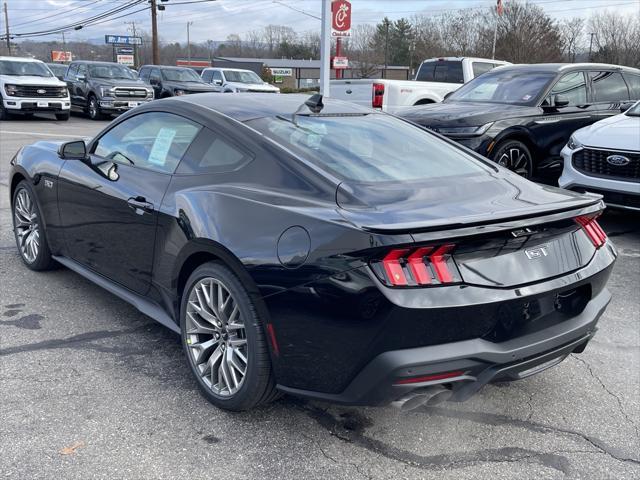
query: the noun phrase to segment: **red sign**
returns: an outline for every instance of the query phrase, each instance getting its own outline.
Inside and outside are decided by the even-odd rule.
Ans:
[[[53,62],[71,62],[72,60],[72,54],[71,52],[63,51],[51,51],[51,58]]]
[[[211,62],[207,60],[191,60],[191,61],[183,59],[179,59],[176,61],[176,65],[179,66],[189,67],[202,68],[211,67]]]
[[[335,37],[350,36],[351,22],[351,3],[346,0],[334,0],[331,5],[332,17],[332,36]]]

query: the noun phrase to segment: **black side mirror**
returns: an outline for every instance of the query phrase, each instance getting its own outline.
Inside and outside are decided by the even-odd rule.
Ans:
[[[80,140],[73,141],[67,142],[61,145],[58,150],[58,155],[63,159],[68,159],[85,160],[87,157],[86,145],[84,141]]]
[[[223,83],[222,80],[217,80],[217,79],[213,81],[214,85],[221,86],[222,86]]]
[[[623,103],[620,107],[620,112],[623,113],[630,109],[634,104],[635,103]]]
[[[556,94],[554,97],[554,106],[557,107],[564,107],[568,105],[570,103],[568,99],[563,95]]]

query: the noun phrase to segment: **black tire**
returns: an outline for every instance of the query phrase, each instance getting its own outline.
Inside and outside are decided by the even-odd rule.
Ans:
[[[53,260],[48,243],[44,226],[34,190],[29,182],[23,180],[18,183],[12,198],[12,216],[14,235],[19,253],[25,265],[30,269],[36,271],[40,271],[53,269],[57,267],[55,260]],[[34,222],[37,226],[39,238],[38,245],[38,252],[34,259],[29,260],[24,253],[20,243],[19,234],[21,230],[17,225],[16,204],[18,197],[24,190],[33,204],[33,210],[35,215]]]
[[[105,118],[101,111],[96,95],[90,95],[88,101],[88,114],[90,119],[95,121],[99,120],[103,120]]]
[[[208,401],[220,408],[233,411],[244,411],[274,400],[279,396],[279,392],[275,389],[275,381],[262,321],[249,294],[236,275],[226,266],[217,262],[208,262],[198,267],[191,275],[186,283],[181,302],[181,338],[188,365],[191,370],[202,393]],[[213,279],[223,283],[237,305],[244,324],[244,331],[247,344],[247,358],[246,373],[238,390],[231,395],[223,396],[216,393],[205,382],[195,363],[187,335],[187,308],[192,291],[202,280]]]
[[[68,113],[57,113],[55,114],[56,120],[61,121],[68,121],[70,117],[70,113],[66,112]]]
[[[3,101],[1,96],[0,98],[0,120],[4,121],[9,120],[13,117],[12,116],[4,107],[2,103]]]
[[[520,141],[516,140],[506,140],[499,143],[495,148],[493,152],[492,158],[495,162],[521,176],[528,179],[532,178],[533,170],[533,162],[531,153],[526,145]]]

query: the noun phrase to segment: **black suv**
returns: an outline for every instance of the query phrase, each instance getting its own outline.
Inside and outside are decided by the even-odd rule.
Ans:
[[[140,68],[139,73],[140,79],[153,88],[155,94],[155,98],[164,98],[196,93],[217,92],[216,88],[203,81],[201,77],[192,69],[183,67],[158,66],[152,65],[145,65]]]
[[[104,62],[78,61],[70,64],[64,79],[67,83],[70,94],[72,110],[88,113],[91,119],[96,120],[102,119],[107,115],[120,113],[147,102],[154,100],[153,89],[149,88],[137,77],[136,73],[125,66],[116,63]]]
[[[562,163],[560,152],[575,130],[620,112],[621,104],[640,99],[640,69],[601,64],[531,64],[499,67],[476,78],[460,88],[439,104],[420,106],[399,110],[395,113],[452,139],[466,146],[527,178],[534,177],[541,180],[556,181],[560,173]]]

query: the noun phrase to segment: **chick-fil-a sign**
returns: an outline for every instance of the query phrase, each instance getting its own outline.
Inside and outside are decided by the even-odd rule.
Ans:
[[[334,0],[331,5],[332,17],[332,36],[337,37],[350,36],[351,22],[351,3],[346,0]]]

